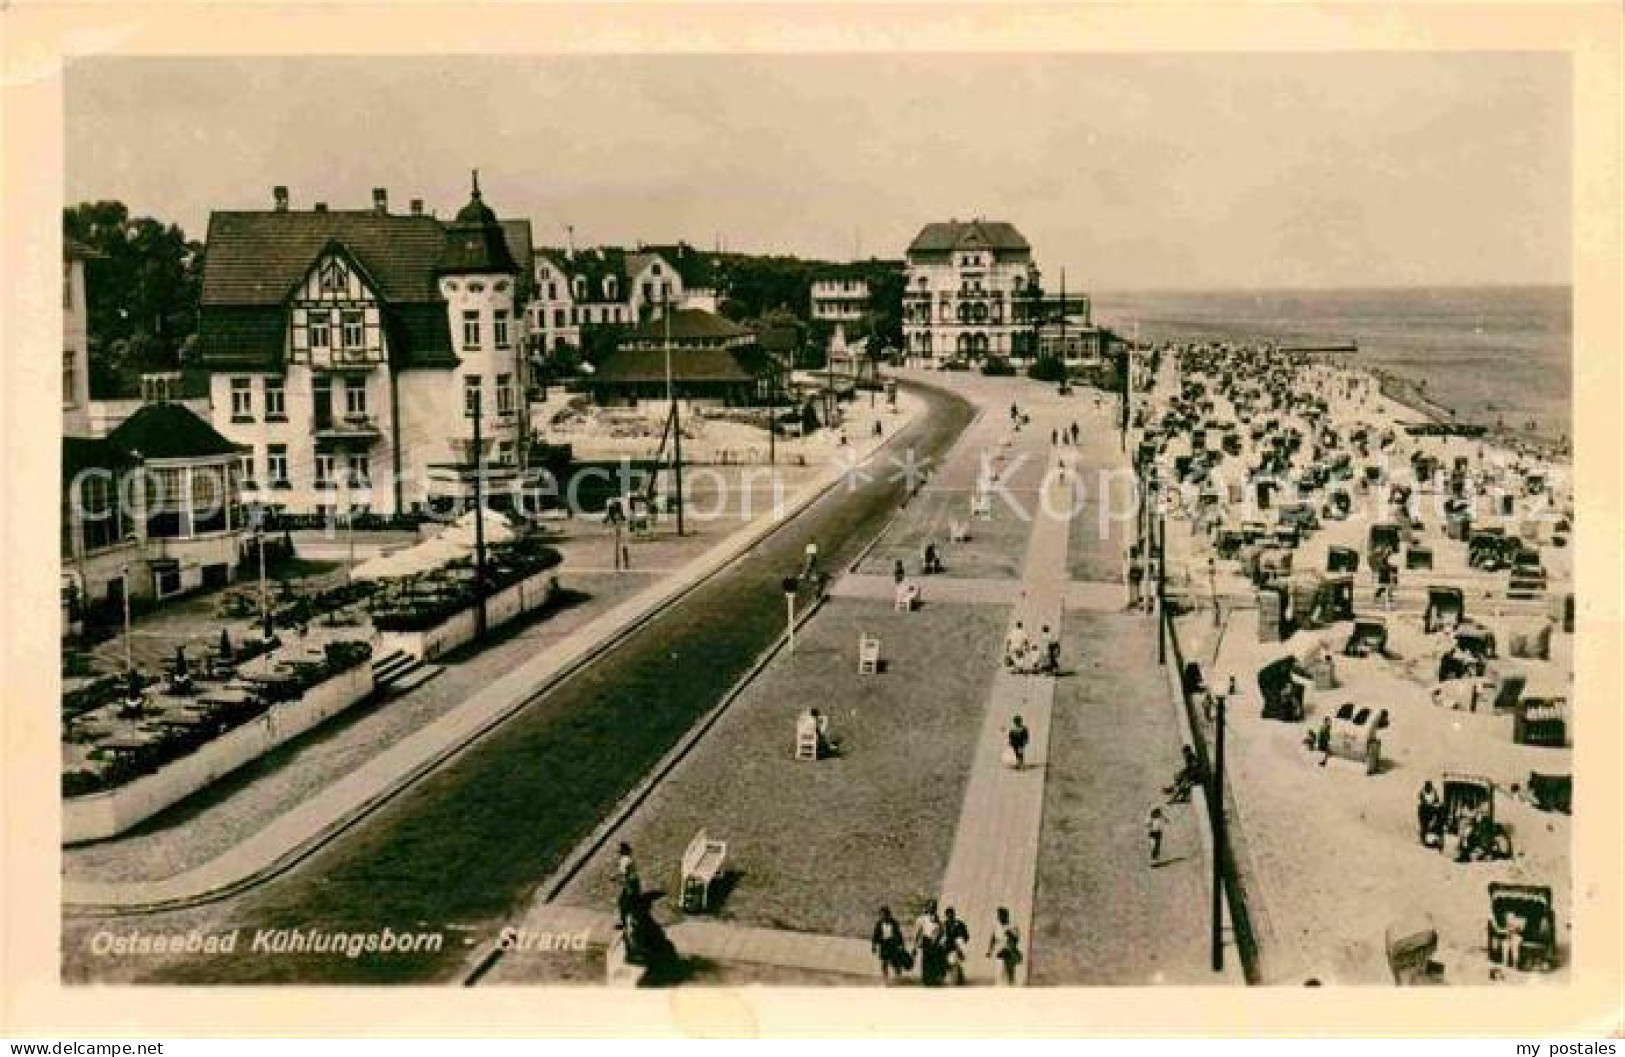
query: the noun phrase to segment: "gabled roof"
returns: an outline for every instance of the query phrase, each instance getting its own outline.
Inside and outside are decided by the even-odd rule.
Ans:
[[[450,226],[432,216],[381,213],[374,211],[270,211],[218,211],[211,215],[206,246],[199,330],[200,361],[211,370],[281,370],[287,343],[287,298],[325,252],[342,251],[364,274],[380,302],[393,364],[402,369],[456,365],[443,300],[438,290],[437,270],[457,262],[447,257]],[[532,286],[531,226],[527,219],[498,220],[501,236],[516,272],[521,302]],[[481,246],[492,233],[481,221]]]
[[[672,311],[669,332],[664,316],[657,316],[645,321],[627,335],[623,341],[631,343],[644,342],[662,342],[669,336],[674,344],[695,340],[708,340],[738,338],[752,335],[754,331],[714,313],[699,309],[680,309]]]
[[[1030,251],[1031,246],[1013,225],[999,221],[974,220],[970,222],[949,221],[927,224],[909,246],[909,253],[952,251],[966,249],[985,249],[1009,251]]]
[[[237,454],[244,449],[223,437],[205,421],[183,405],[172,403],[156,403],[143,406],[111,432],[106,439],[112,444],[136,457],[147,460],[195,459]]]
[[[685,287],[707,289],[716,287],[720,279],[720,272],[712,255],[698,250],[682,242],[674,245],[647,245],[641,248],[644,253],[657,254],[678,272]]]

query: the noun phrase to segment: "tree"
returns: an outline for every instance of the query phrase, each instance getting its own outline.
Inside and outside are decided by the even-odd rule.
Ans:
[[[86,265],[89,292],[86,305],[93,391],[100,395],[120,395],[135,391],[141,370],[174,370],[182,367],[182,351],[196,331],[202,279],[203,245],[188,240],[180,227],[150,218],[131,218],[125,204],[115,201],[98,201],[64,209],[63,235],[86,246],[96,254]],[[96,387],[98,383],[121,387],[111,392]]]

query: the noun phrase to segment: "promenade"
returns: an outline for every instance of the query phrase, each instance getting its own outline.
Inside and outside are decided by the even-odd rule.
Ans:
[[[553,899],[544,891],[513,926],[542,933],[614,906],[613,848],[623,838],[633,844],[647,886],[673,891],[683,844],[699,827],[729,844],[729,877],[711,914],[685,916],[664,900],[656,912],[681,952],[735,965],[739,979],[787,968],[879,980],[866,944],[877,905],[890,905],[907,933],[926,900],[953,907],[970,928],[968,983],[993,984],[999,973],[987,950],[998,907],[1008,908],[1025,952],[1016,981],[1049,984],[1241,983],[1233,950],[1221,975],[1208,967],[1208,855],[1199,808],[1170,806],[1163,865],[1150,865],[1143,819],[1179,766],[1183,727],[1156,656],[1154,616],[1126,610],[1121,561],[1134,527],[1132,491],[1110,404],[1022,380],[931,373],[921,377],[972,399],[982,413],[851,573],[833,580],[826,603],[798,634],[796,653],[774,656],[656,791],[597,837],[599,848]],[[1017,675],[1003,665],[1003,637],[1018,619],[1036,641],[1049,626],[1063,643],[1059,675]],[[837,758],[810,763],[791,760],[789,733],[796,712],[811,705],[824,707],[842,744]],[[547,956],[494,956],[489,947],[475,959],[481,984],[537,983],[566,977]],[[881,675],[853,674],[853,644],[860,629],[883,642]],[[893,564],[900,561],[924,600],[918,613],[892,612]],[[1017,714],[1032,733],[1024,769],[1006,766],[1006,732]],[[919,556],[929,542],[943,555],[944,572],[920,577]],[[971,503],[994,466],[987,516],[971,517]],[[1017,431],[1008,412],[1012,402],[1028,417]],[[1079,443],[1054,443],[1077,423]],[[968,539],[950,540],[952,523],[964,523]],[[594,928],[593,945],[606,944],[611,933]],[[1096,578],[1071,579],[1079,563]]]

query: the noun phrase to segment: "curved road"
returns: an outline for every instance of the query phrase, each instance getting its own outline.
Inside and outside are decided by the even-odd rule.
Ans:
[[[962,398],[935,389],[918,388],[928,412],[894,438],[870,463],[871,479],[834,488],[720,573],[580,672],[539,697],[488,735],[285,874],[219,905],[129,918],[63,920],[63,976],[68,981],[211,983],[423,983],[452,980],[465,959],[527,905],[533,891],[682,735],[728,691],[784,629],[781,577],[798,570],[806,543],[816,540],[825,569],[843,568],[884,529],[907,488],[892,460],[936,463],[969,422],[974,411]],[[269,952],[254,943],[261,929],[332,933],[387,930],[397,933],[441,933],[441,949],[405,955]],[[96,953],[92,940],[109,935],[193,931],[237,934],[233,954],[123,957]]]

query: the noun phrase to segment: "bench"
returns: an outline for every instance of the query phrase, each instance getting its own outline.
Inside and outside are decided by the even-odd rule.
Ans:
[[[865,634],[861,634],[859,644],[858,674],[877,674],[878,670],[880,651],[880,642],[878,638]]]
[[[681,907],[684,912],[703,912],[709,909],[712,885],[720,874],[727,857],[727,842],[712,840],[703,829],[696,833],[685,851],[682,859],[680,885]]]

